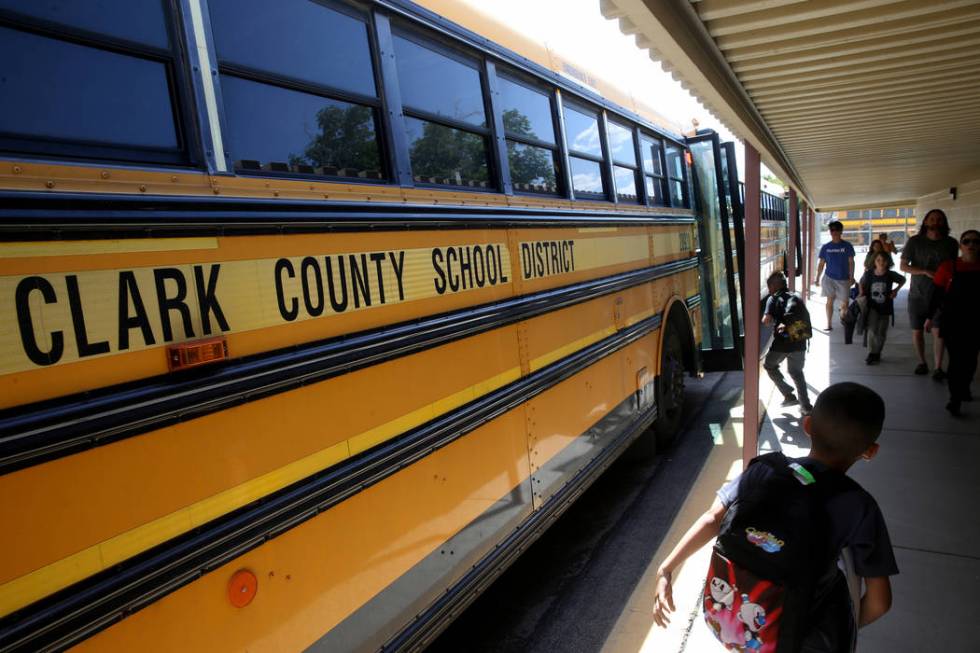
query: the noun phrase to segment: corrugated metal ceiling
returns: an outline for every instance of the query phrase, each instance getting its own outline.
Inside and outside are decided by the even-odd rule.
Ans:
[[[620,19],[624,32],[638,34],[638,44],[666,63],[724,122],[743,138],[749,121],[738,119],[739,95],[753,106],[740,108],[760,118],[776,143],[767,157],[791,176],[820,208],[900,203],[980,176],[980,0],[690,0],[602,0],[604,14]],[[715,52],[698,54],[687,45],[665,43],[665,39],[691,37],[676,27],[687,16],[700,20],[699,31],[709,37],[700,48],[714,47]],[[703,70],[712,65],[716,66],[725,64],[741,88],[738,93],[721,90]]]

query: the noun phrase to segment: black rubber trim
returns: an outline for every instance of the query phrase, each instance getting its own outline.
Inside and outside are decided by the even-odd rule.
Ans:
[[[698,258],[690,258],[511,299],[292,348],[250,357],[219,367],[183,374],[166,375],[62,398],[53,399],[0,412],[0,475],[16,470],[282,392],[470,336],[697,267]]]
[[[231,513],[27,607],[0,620],[0,651],[31,651],[68,648],[246,552],[283,533],[523,403],[660,327],[663,315],[657,314],[514,382],[351,459]]]
[[[630,422],[616,440],[604,449],[510,535],[475,565],[459,580],[401,631],[385,643],[381,651],[407,651],[420,650],[430,643],[483,589],[513,563],[592,483],[635,439],[653,424],[657,415],[657,408],[655,404],[647,411]],[[608,415],[614,415],[634,400],[629,397]]]
[[[373,230],[388,231],[477,228],[636,226],[695,223],[693,215],[618,211],[577,207],[573,209],[405,204],[398,202],[347,202],[274,199],[121,196],[89,193],[32,193],[1,191],[0,199],[0,239],[14,241],[113,238],[306,233]]]

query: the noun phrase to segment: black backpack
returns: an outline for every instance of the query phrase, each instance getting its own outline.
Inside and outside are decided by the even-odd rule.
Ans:
[[[818,474],[778,452],[755,458],[750,465],[766,465],[769,473],[740,483],[737,498],[727,511],[714,546],[702,599],[704,616],[709,627],[726,649],[756,653],[793,653],[799,650],[821,605],[817,590],[822,580],[837,577],[836,562],[839,552],[834,550],[830,537],[829,519],[825,506],[828,498],[846,487],[846,476],[830,473]]]
[[[804,342],[812,338],[812,327],[809,312],[803,299],[794,293],[784,292],[781,300],[783,304],[783,315],[781,321],[785,326],[785,338],[791,342]]]

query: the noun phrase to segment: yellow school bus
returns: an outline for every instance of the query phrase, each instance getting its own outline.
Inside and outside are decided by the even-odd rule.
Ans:
[[[0,234],[0,621],[0,650],[255,651],[410,649],[422,646],[524,549],[630,444],[650,450],[667,443],[680,425],[685,373],[697,373],[701,323],[696,226],[683,138],[637,107],[615,102],[550,55],[449,6],[392,0],[158,0],[46,3],[15,0],[0,7]]]

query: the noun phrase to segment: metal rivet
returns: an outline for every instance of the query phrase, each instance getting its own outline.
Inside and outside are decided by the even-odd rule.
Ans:
[[[273,195],[276,197],[278,197],[280,195],[279,191],[273,191]]]
[[[101,176],[102,179],[107,179],[110,177],[110,173],[107,171],[102,171],[100,176]]]
[[[140,192],[145,192],[146,190],[146,186],[144,185],[140,185],[139,188]]]
[[[15,166],[17,165],[13,166],[13,173],[15,174],[19,174],[22,172],[22,168],[19,166]]]
[[[170,181],[171,179],[171,182],[175,183],[178,181],[178,177],[176,175],[172,175]]]
[[[47,181],[45,185],[46,185],[46,187],[50,189],[55,187],[55,183],[52,181]]]
[[[214,194],[218,194],[220,193],[220,189],[216,188],[214,188],[213,191]]]

